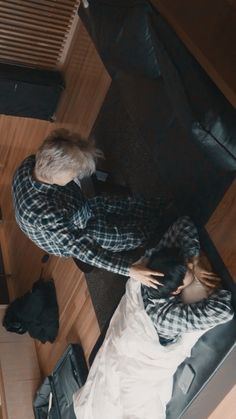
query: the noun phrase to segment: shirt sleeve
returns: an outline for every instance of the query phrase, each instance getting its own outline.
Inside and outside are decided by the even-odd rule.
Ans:
[[[97,244],[96,241],[77,230],[73,230],[66,225],[66,212],[64,215],[62,210],[59,215],[48,211],[46,215],[41,217],[40,222],[37,221],[38,229],[39,227],[42,235],[44,233],[46,243],[51,243],[51,253],[62,256],[69,257],[74,257],[79,259],[84,262],[96,267],[105,269],[109,271],[123,275],[128,276],[129,272],[129,268],[133,262],[133,256],[127,252],[114,252],[104,249]]]
[[[132,250],[144,245],[145,242],[147,241],[148,233],[147,229],[139,227],[137,224],[132,224],[132,221],[128,222],[120,222],[115,225],[107,220],[106,219],[98,217],[94,220],[89,221],[87,226],[83,233],[92,238],[103,248],[116,252]]]
[[[231,304],[231,294],[229,291],[220,289],[216,291],[210,296],[208,298],[196,303],[190,304],[185,304],[175,297],[171,297],[168,299],[150,299],[146,300],[145,307],[147,313],[150,317],[158,333],[165,336],[172,336],[195,330],[205,330],[213,327],[217,325],[228,321],[232,319],[234,314]]]
[[[131,215],[132,217],[144,219],[151,216],[155,215],[158,210],[160,206],[161,202],[160,198],[150,200],[146,200],[141,198],[132,197],[106,196],[97,196],[89,200],[89,206],[95,215],[97,212],[101,213],[101,211],[105,213],[114,214],[119,216],[126,215],[124,216]]]
[[[114,252],[101,248],[95,241],[88,237],[82,237],[72,246],[70,255],[79,259],[84,262],[96,267],[100,268],[119,274],[126,276],[129,276],[129,268],[133,262],[133,257],[129,256],[127,252]]]
[[[179,218],[171,225],[155,248],[147,251],[146,256],[150,257],[152,253],[161,249],[165,247],[176,247],[180,248],[182,253],[185,258],[193,257],[194,256],[198,256],[200,251],[200,245],[198,233],[196,228],[191,218],[187,216],[184,216]]]

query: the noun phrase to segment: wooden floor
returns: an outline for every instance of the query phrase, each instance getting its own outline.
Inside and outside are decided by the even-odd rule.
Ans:
[[[84,275],[78,268],[72,259],[57,258],[53,256],[49,261],[44,271],[44,277],[48,278],[53,278],[56,286],[57,296],[60,314],[60,323],[59,336],[54,344],[42,344],[38,341],[36,344],[40,367],[43,375],[47,375],[53,368],[55,364],[69,343],[81,343],[87,359],[94,344],[100,333],[98,324],[87,286]]]
[[[2,410],[2,419],[33,419],[32,397],[36,392],[41,382],[41,374],[39,368],[37,355],[33,339],[30,338],[28,334],[19,335],[19,334],[8,332],[1,323],[5,314],[6,306],[4,305],[0,305],[0,403]]]
[[[236,384],[212,413],[208,418],[209,419],[235,419],[236,415]]]
[[[68,128],[79,133],[85,138],[89,135],[110,84],[110,79],[83,25],[78,21],[77,25],[64,68],[66,87],[57,112],[57,120],[54,124],[45,121],[0,115],[0,201],[3,217],[3,222],[0,226],[0,237],[6,273],[10,275],[8,282],[11,297],[20,295],[30,289],[33,282],[38,279],[42,268],[41,259],[44,253],[34,245],[20,230],[15,224],[11,196],[11,182],[13,174],[16,168],[25,157],[35,152],[39,145],[50,131],[61,126]],[[42,374],[48,374],[69,342],[81,342],[87,357],[99,334],[99,328],[84,277],[72,259],[60,259],[52,256],[45,267],[45,278],[53,277],[56,286],[60,310],[60,333],[54,345],[36,343]]]

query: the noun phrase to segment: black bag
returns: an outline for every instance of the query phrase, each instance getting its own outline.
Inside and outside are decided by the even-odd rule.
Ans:
[[[84,385],[88,374],[88,370],[83,351],[80,345],[69,345],[66,351],[58,362],[55,368],[50,376],[46,377],[42,385],[37,392],[33,405],[34,413],[36,419],[76,419],[73,406],[73,394]]]

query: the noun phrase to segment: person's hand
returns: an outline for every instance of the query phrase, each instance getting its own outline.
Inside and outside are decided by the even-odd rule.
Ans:
[[[157,271],[150,270],[146,265],[146,261],[143,260],[142,262],[134,264],[129,268],[129,276],[138,281],[139,281],[144,285],[148,287],[157,288],[157,285],[163,285],[154,277],[159,276],[163,278],[164,274]]]
[[[221,279],[213,272],[206,269],[204,268],[199,259],[194,262],[193,264],[193,272],[194,274],[201,283],[207,287],[213,289],[219,287]]]

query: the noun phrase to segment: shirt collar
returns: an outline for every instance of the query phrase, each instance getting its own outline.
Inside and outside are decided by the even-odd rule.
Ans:
[[[55,188],[55,185],[48,184],[37,181],[33,178],[33,172],[35,165],[35,156],[30,156],[28,170],[28,176],[30,183],[34,189],[44,192],[43,191],[47,192]]]
[[[41,191],[45,191],[45,192],[55,188],[55,185],[47,184],[39,182],[33,179],[32,173],[29,178],[30,180],[30,182],[34,189]]]

